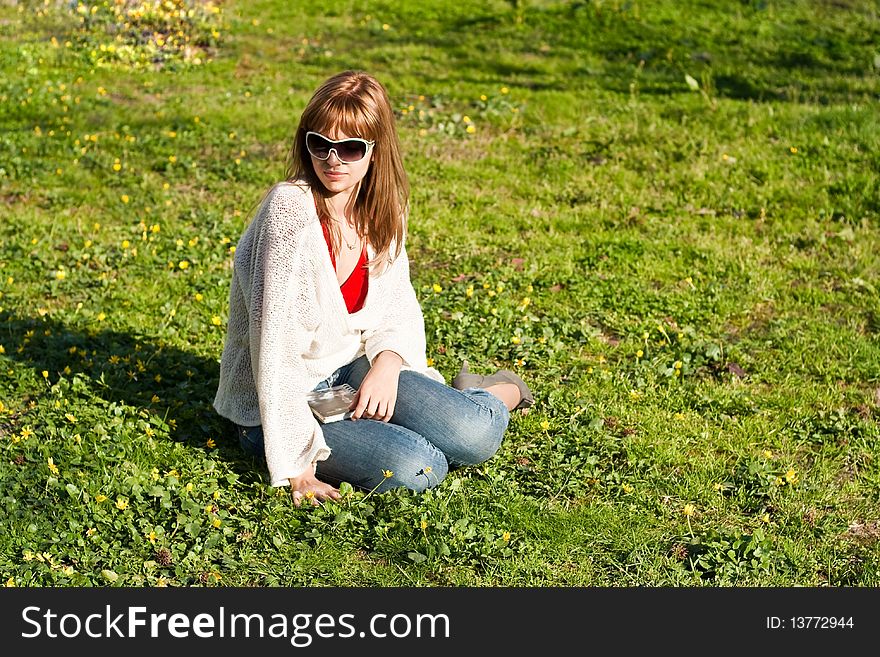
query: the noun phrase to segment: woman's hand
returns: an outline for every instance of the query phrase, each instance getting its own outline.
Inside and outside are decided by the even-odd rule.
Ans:
[[[358,394],[351,407],[353,411],[350,419],[355,420],[362,418],[388,422],[393,415],[396,402],[400,369],[403,363],[402,357],[391,351],[383,351],[374,360],[370,369],[359,387]]]
[[[338,500],[341,496],[338,489],[317,479],[314,470],[314,466],[309,466],[303,473],[296,477],[288,478],[295,506],[299,507],[304,499],[313,506],[318,506],[321,500],[330,499]]]

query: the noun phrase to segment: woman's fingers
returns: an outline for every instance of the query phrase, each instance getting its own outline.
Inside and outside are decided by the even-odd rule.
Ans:
[[[300,507],[305,501],[313,506],[318,506],[321,500],[330,499],[339,500],[341,497],[339,490],[331,485],[312,478],[312,480],[307,482],[301,482],[299,486],[292,489],[292,498],[296,507]]]
[[[357,404],[351,418],[359,419],[363,417],[374,419],[379,412],[380,401],[377,398],[362,390],[361,390]]]

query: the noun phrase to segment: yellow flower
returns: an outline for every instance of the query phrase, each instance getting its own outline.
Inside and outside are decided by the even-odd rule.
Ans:
[[[772,459],[773,457],[773,452],[770,450],[764,450],[762,453],[763,456],[768,459]]]
[[[158,537],[155,532],[156,531],[151,530],[149,533],[145,534],[145,537],[149,540],[151,544],[155,544],[155,542]]]
[[[769,513],[765,513],[761,515],[759,519],[763,522],[765,523],[769,523],[770,521],[770,517]]]
[[[540,425],[541,429],[545,430],[545,431],[549,430],[550,426],[550,422],[549,421],[545,419],[545,420],[541,421]]]
[[[210,449],[212,449],[216,447],[216,443],[213,438],[209,438],[206,442],[206,446]]]
[[[182,270],[186,269],[188,268],[190,263],[185,260],[183,260],[178,263],[178,267]]]
[[[107,500],[108,499],[106,495],[100,494],[96,494],[95,497],[95,501],[99,503],[101,503]]]
[[[14,577],[9,577],[5,583],[5,587],[9,588],[16,587],[16,583]]]
[[[194,296],[195,301],[200,302],[203,300],[203,295],[200,293],[196,293]]]
[[[689,503],[684,506],[682,513],[686,516],[689,517],[694,515],[696,509],[694,505]]]
[[[642,358],[644,354],[643,350],[639,349],[638,351],[637,349],[636,356],[638,358]]]
[[[383,470],[383,476],[386,478],[390,478],[394,475],[393,471],[389,470]]]
[[[509,541],[511,537],[511,533],[508,531],[504,531],[502,535],[502,539],[506,542],[508,542]]]
[[[723,489],[723,485],[721,483],[717,482],[713,485],[714,490],[719,491],[720,491]]]
[[[220,326],[222,322],[221,318],[219,316],[215,315],[213,315],[211,320],[212,324],[216,326]]]
[[[798,481],[798,477],[796,472],[793,468],[789,468],[789,470],[784,474],[785,479],[789,484],[793,484]]]
[[[3,345],[0,345],[0,354],[5,354],[5,349]]]
[[[212,524],[215,528],[219,528],[221,526],[222,522],[219,518],[214,518],[212,522]],[[314,494],[309,491],[313,497]],[[309,495],[307,492],[307,497],[309,497]]]
[[[160,400],[159,396],[155,394],[151,397],[151,402],[154,403],[158,403]]]
[[[515,336],[512,337],[511,340],[512,343],[517,345],[521,344],[521,339],[520,337],[515,335]]]
[[[426,473],[430,473],[432,472],[432,468],[431,466],[427,466],[422,470]]]
[[[58,280],[64,280],[66,277],[66,273],[64,270],[60,270],[56,272],[55,277]]]
[[[120,510],[125,510],[128,506],[128,501],[121,497],[118,497],[115,506]]]
[[[472,297],[474,292],[474,288],[473,285],[469,285],[466,290],[466,295],[468,298]]]
[[[121,201],[125,204],[129,203],[130,199],[130,198],[128,195],[124,194],[120,197],[121,199]]]
[[[500,92],[500,93],[505,94],[507,94],[509,91],[510,90],[506,87],[501,87]]]
[[[129,248],[130,244],[131,243],[127,240],[123,240],[121,244],[122,248],[125,249]]]
[[[106,318],[106,314],[102,312],[100,312],[97,316],[98,321],[104,321]]]
[[[65,413],[65,418],[70,422],[75,424],[77,420],[73,414],[67,413],[66,415]]]
[[[192,492],[193,488],[194,490],[194,485],[190,482],[191,483],[187,483],[184,487],[186,492]]]
[[[86,532],[86,537],[90,537],[96,534],[97,531],[96,528],[92,527],[93,528],[89,528]]]
[[[434,360],[433,358],[427,358],[426,363],[429,367],[433,366],[435,361]]]
[[[43,373],[42,374],[43,378],[48,379],[49,375],[49,372],[45,370],[41,372]]]
[[[157,580],[156,583],[156,587],[167,587],[168,580],[164,577],[160,576]]]
[[[218,489],[219,490],[215,490],[212,494],[212,498],[216,500],[220,499],[221,495],[221,491]]]
[[[57,475],[59,474],[59,470],[57,466],[56,466],[52,457],[47,458],[47,464],[49,469],[53,474]]]
[[[420,522],[420,527],[423,531],[427,528],[428,524],[426,520],[422,519]]]
[[[627,484],[623,484],[622,487],[623,491],[628,494],[632,492],[635,488],[631,485]]]
[[[432,287],[432,288],[435,293],[439,293],[442,291],[442,287],[439,284],[435,283],[434,283]]]
[[[790,151],[792,154],[796,154],[798,151],[797,147],[792,146],[790,147]]]
[[[631,390],[633,391],[630,391],[629,395],[632,400],[638,400],[642,397],[642,393],[640,391],[636,390]]]
[[[171,155],[168,157],[168,161],[173,164],[174,163],[176,163],[177,159],[175,155]]]
[[[476,132],[476,129],[474,125],[470,124],[469,124],[466,129],[467,134],[472,134]]]

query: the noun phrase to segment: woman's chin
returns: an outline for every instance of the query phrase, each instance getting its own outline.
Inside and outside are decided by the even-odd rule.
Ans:
[[[322,178],[321,180],[326,190],[331,193],[336,194],[344,192],[348,190],[353,186],[347,178],[337,179]]]

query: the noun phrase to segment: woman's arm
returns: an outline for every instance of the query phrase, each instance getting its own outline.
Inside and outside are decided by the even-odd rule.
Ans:
[[[383,351],[392,351],[401,358],[403,366],[421,370],[427,367],[425,355],[426,344],[423,315],[410,280],[409,262],[404,245],[400,253],[388,270],[380,275],[389,277],[383,287],[383,297],[381,301],[383,312],[382,319],[374,329],[364,331],[363,337],[366,354],[372,365]]]
[[[310,333],[304,325],[315,310],[314,296],[315,278],[305,229],[310,217],[301,188],[280,185],[268,195],[254,221],[258,222],[250,260],[249,347],[263,430],[266,459],[272,486],[286,485],[292,480],[300,481],[316,461],[325,459],[329,454],[320,426],[310,411],[305,396],[308,386],[308,377],[302,355],[308,348]],[[323,490],[316,487],[314,494],[319,496]]]

